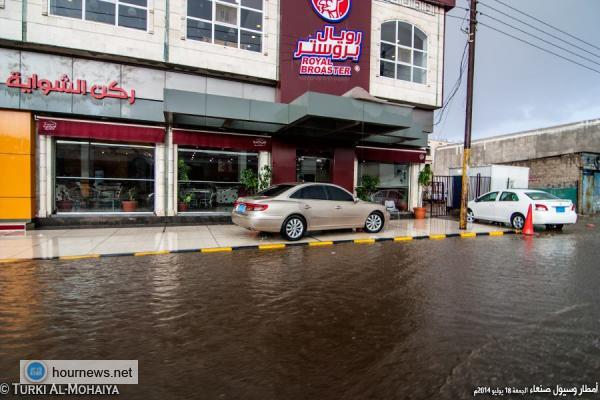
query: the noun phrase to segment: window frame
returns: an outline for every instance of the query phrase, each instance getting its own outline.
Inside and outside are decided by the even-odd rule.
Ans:
[[[355,197],[347,191],[345,189],[332,185],[322,185],[324,186],[328,201],[345,202],[353,202],[355,201]],[[329,191],[335,191],[335,190],[339,191],[343,193],[348,196],[349,196],[350,199],[342,200],[336,200],[332,198],[332,193]]]
[[[430,45],[429,41],[429,37],[426,32],[410,22],[397,19],[383,22],[380,26],[380,37],[379,43],[380,47],[379,56],[379,76],[385,78],[391,79],[423,85],[427,85],[429,74],[428,58]],[[398,28],[400,23],[406,24],[411,27],[411,47],[400,44],[398,38]],[[395,43],[383,39],[383,26],[389,23],[395,23],[394,35]],[[425,36],[426,45],[424,50],[415,47],[415,41],[416,29]],[[388,63],[394,65],[394,77],[385,76],[381,74],[381,69],[382,63]],[[381,54],[381,49],[384,44],[389,46],[393,46],[394,50],[394,59],[383,58]],[[398,77],[398,67],[401,65],[410,68],[410,80],[402,79]],[[410,51],[410,63],[400,61],[399,52],[400,49]],[[425,61],[425,67],[415,64],[415,52],[421,53]],[[415,69],[421,70],[424,74],[424,82],[415,81]]]
[[[120,0],[99,0],[105,2],[115,4],[115,23],[111,24],[103,22],[90,20],[86,19],[86,4],[87,0],[82,0],[82,6],[81,11],[82,15],[81,18],[70,17],[52,13],[52,0],[46,0],[48,5],[48,15],[55,17],[61,18],[65,18],[84,21],[86,22],[118,27],[121,28],[131,29],[148,33],[149,29],[149,17],[150,13],[149,0],[147,0],[146,7],[141,6],[124,1]],[[119,6],[122,5],[128,6],[146,11],[146,24],[145,29],[140,29],[127,26],[119,25]]]
[[[235,4],[224,0],[206,0],[211,2],[211,10],[212,20],[209,20],[188,15],[188,4],[190,0],[185,0],[185,14],[186,18],[185,29],[185,39],[216,45],[235,48],[260,54],[264,52],[265,20],[265,1],[262,0],[262,8],[261,10],[242,5],[242,0],[237,0]],[[215,43],[215,25],[217,24],[229,28],[237,29],[237,47],[222,45]],[[200,40],[190,37],[188,30],[188,20],[200,22],[211,25],[211,36],[210,41]],[[217,4],[229,7],[236,8],[237,14],[237,25],[216,21],[216,12]],[[260,31],[243,27],[241,21],[242,10],[245,10],[260,13],[261,17],[261,29]],[[241,41],[242,31],[249,33],[260,34],[260,50],[259,52],[241,47]]]
[[[326,185],[320,184],[311,184],[313,185],[308,185],[298,189],[291,194],[289,196],[290,199],[299,200],[322,201],[329,201],[328,193],[326,187]],[[320,187],[323,192],[325,198],[321,199],[308,198],[300,197],[293,197],[297,194],[298,194],[306,189],[310,188],[312,187]]]
[[[504,191],[500,196],[500,197],[498,201],[501,202],[516,202],[520,201],[520,200],[517,194],[513,192],[508,191]],[[516,198],[516,200],[511,199],[514,198],[511,196],[515,196]],[[506,199],[505,196],[507,197],[510,196],[510,199]]]
[[[494,202],[498,201],[500,193],[500,191],[493,191],[495,192],[490,192],[485,194],[478,198],[476,202],[486,203],[489,202]],[[484,198],[485,198],[492,195],[493,194],[495,194],[495,196],[493,200],[484,200]]]

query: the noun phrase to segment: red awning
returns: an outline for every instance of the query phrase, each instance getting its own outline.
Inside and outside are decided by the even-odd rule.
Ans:
[[[164,142],[165,134],[165,127],[159,127],[96,122],[60,119],[45,118],[39,117],[37,124],[37,134],[67,138],[77,138],[124,142],[151,143],[160,143]]]
[[[246,135],[205,132],[187,131],[185,130],[173,129],[173,143],[179,145],[218,149],[230,149],[250,151],[271,151],[271,137]]]
[[[386,148],[362,147],[356,147],[356,153],[358,161],[384,162],[385,163],[425,163],[426,157],[426,151],[424,150],[390,149]]]

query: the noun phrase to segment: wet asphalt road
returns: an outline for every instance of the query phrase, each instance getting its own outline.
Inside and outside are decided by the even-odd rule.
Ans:
[[[532,239],[519,236],[365,245],[342,245],[325,248],[296,247],[274,252],[239,251],[229,254],[191,254],[136,258],[129,257],[67,262],[53,261],[0,266],[0,382],[17,382],[19,359],[139,359],[140,385],[120,388],[123,399],[472,399],[475,386],[590,385],[600,380],[600,230],[581,224],[562,233],[543,233]]]

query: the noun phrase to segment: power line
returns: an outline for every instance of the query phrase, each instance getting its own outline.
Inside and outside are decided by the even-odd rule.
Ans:
[[[600,59],[600,55],[592,52],[569,41],[565,40],[560,37],[549,32],[539,28],[525,21],[491,6],[485,3],[480,2],[480,4],[503,15],[508,17],[536,30],[554,38],[587,53],[596,57]],[[487,15],[488,14],[480,13],[483,15]]]
[[[439,125],[444,117],[444,115],[448,109],[452,101],[460,89],[466,66],[466,55],[468,46],[468,42],[464,48],[462,57],[461,58],[461,63],[459,72],[459,76],[453,87],[440,112],[438,120],[434,123],[434,127],[435,126]]]
[[[519,28],[502,20],[489,15],[488,14],[480,13],[481,15],[491,19],[502,24],[518,31],[527,35],[543,42],[557,48],[583,59],[600,67],[600,63],[598,61],[588,58],[566,48],[555,44],[550,41]]]
[[[511,6],[500,0],[493,0],[513,10],[534,20],[542,24],[558,31],[572,38],[580,41],[600,51],[600,47],[597,46],[586,41],[585,40],[571,34],[544,21],[535,17],[516,8]]]
[[[595,69],[586,65],[571,59],[537,45],[511,34],[481,22],[478,24],[507,36],[524,43],[543,51],[558,57],[569,62],[577,65],[584,68],[597,73],[600,74],[600,70]]]

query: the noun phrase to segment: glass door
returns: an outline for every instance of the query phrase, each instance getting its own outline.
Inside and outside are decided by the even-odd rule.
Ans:
[[[330,183],[332,180],[331,175],[331,170],[333,157],[333,153],[329,151],[297,149],[297,178],[298,182],[313,182]]]

